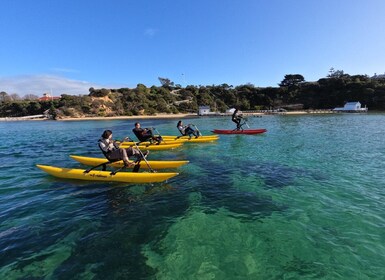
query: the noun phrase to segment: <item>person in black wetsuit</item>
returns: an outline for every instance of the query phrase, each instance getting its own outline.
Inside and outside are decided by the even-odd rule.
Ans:
[[[241,114],[238,114],[238,109],[235,109],[232,115],[232,121],[237,124],[236,130],[240,130],[241,128],[241,121],[243,118]]]
[[[133,132],[139,140],[141,142],[148,141],[152,142],[155,141],[159,144],[162,140],[163,139],[159,136],[155,136],[152,129],[146,128],[141,128],[141,126],[139,122],[136,122],[135,125],[134,129],[132,130]]]

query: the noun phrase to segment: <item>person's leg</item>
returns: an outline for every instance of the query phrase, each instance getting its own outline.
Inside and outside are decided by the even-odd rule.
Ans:
[[[241,128],[241,121],[239,118],[237,121],[237,130],[240,130]]]
[[[130,147],[125,149],[125,153],[126,153],[128,157],[135,156],[141,155],[140,154],[140,153],[136,148]]]
[[[154,137],[154,133],[152,128],[148,128],[147,131],[146,135],[152,137]]]
[[[239,130],[239,120],[235,118],[232,118],[232,120],[236,125],[236,129]]]
[[[185,134],[191,137],[191,134],[195,134],[193,135],[196,136],[195,133],[195,132],[191,127],[187,127],[185,130]]]
[[[129,161],[129,159],[126,150],[122,148],[119,148],[109,153],[107,158],[111,161],[116,161],[123,160],[125,165],[128,166],[132,164]]]
[[[121,160],[123,159],[122,154],[120,150],[121,149],[117,149],[113,151],[112,150],[109,154],[108,152],[107,158],[111,161],[116,161]]]
[[[143,135],[143,141],[141,142],[146,141],[150,141],[150,143],[152,139],[153,141],[153,134],[151,130],[149,130],[144,134]]]
[[[198,131],[192,128],[190,128],[192,132],[193,135],[197,138],[199,135]]]
[[[119,148],[120,155],[123,161],[125,166],[129,166],[134,164],[133,163],[129,161],[129,156],[126,149],[122,148]]]
[[[137,160],[142,159],[142,155],[138,149],[131,147],[126,149],[126,152],[129,158],[130,157],[132,156],[137,158]],[[147,151],[143,152],[143,156],[146,157],[149,153],[148,149]]]
[[[155,136],[153,129],[148,129],[147,133],[146,134],[148,138],[148,139],[152,144],[154,140],[155,142],[156,140],[157,144],[160,144],[162,140],[163,140],[161,136]]]
[[[155,136],[154,135],[153,140],[157,142],[157,144],[160,144],[162,141],[163,140],[161,136]]]

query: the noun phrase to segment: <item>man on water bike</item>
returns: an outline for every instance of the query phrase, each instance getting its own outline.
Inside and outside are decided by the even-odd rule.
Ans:
[[[154,141],[155,141],[159,144],[162,140],[161,136],[155,136],[152,129],[148,128],[141,128],[141,126],[139,122],[136,122],[135,125],[134,129],[132,130],[133,132],[139,140],[141,142],[150,141],[151,143]]]
[[[237,124],[236,130],[240,130],[242,126],[241,123],[241,122],[243,118],[241,113],[238,113],[238,109],[235,109],[232,116],[232,121]]]

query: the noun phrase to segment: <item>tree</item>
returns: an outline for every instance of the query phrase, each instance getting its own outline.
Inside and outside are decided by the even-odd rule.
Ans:
[[[103,88],[98,90],[93,88],[90,88],[89,91],[90,91],[89,96],[96,97],[103,97],[107,96],[112,92],[110,91],[112,90]]]
[[[174,85],[174,81],[173,83],[170,79],[166,78],[158,77],[159,80],[162,86],[169,87],[173,87]]]
[[[227,108],[227,106],[221,99],[217,99],[215,102],[217,110],[217,111],[221,112],[225,112]]]
[[[2,91],[0,93],[0,102],[4,102],[7,101],[8,94],[6,92]]]
[[[147,87],[143,84],[137,84],[136,91],[138,94],[145,94],[149,91]]]
[[[167,102],[162,98],[160,98],[157,103],[157,107],[156,108],[158,112],[168,113],[170,112],[169,107],[167,104]]]
[[[9,95],[12,101],[17,101],[21,100],[21,98],[18,94],[14,93],[10,95]]]
[[[28,115],[28,109],[27,111],[28,102],[12,102],[10,105],[11,112],[10,115],[12,117],[17,117],[24,116]]]
[[[39,97],[37,95],[31,94],[27,94],[22,98],[25,100],[32,100],[30,101],[34,100],[37,100]]]
[[[305,81],[305,80],[303,76],[299,74],[286,74],[284,78],[279,85],[281,87],[288,87],[289,89],[293,87],[299,87],[297,86]]]
[[[331,69],[330,67],[329,74],[326,76],[329,78],[340,78],[346,75],[343,70],[336,70],[332,67]]]
[[[40,103],[39,103],[35,101],[31,101],[31,103],[30,101],[27,107],[28,114],[33,115],[42,113],[41,112],[41,107]]]

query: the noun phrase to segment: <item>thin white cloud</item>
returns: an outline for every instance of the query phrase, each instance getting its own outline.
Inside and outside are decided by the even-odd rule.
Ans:
[[[99,88],[103,87],[90,82],[84,81],[72,80],[67,78],[51,75],[25,75],[21,76],[4,77],[0,78],[0,91],[3,91],[9,94],[17,93],[18,95],[23,96],[27,94],[34,94],[39,96],[48,92],[49,94],[51,91],[54,96],[59,96],[62,94],[79,95],[88,94],[90,87]]]
[[[152,28],[147,28],[144,33],[145,35],[145,36],[153,38],[151,37],[154,37],[157,32],[157,30]]]
[[[75,70],[77,69],[61,68],[52,68],[51,70],[55,72],[64,73],[78,73],[81,71]]]

